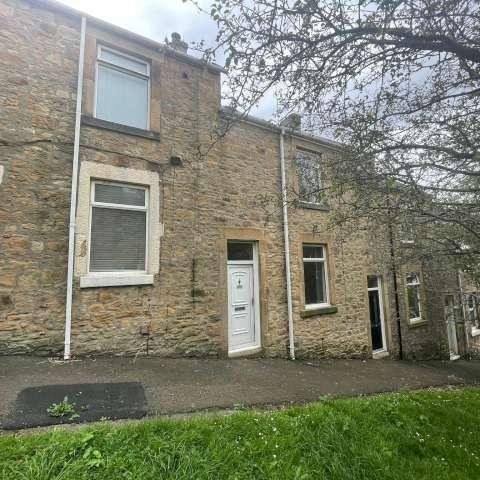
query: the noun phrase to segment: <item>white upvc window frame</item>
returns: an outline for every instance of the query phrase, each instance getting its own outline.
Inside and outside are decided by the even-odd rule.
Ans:
[[[141,57],[137,57],[104,45],[100,43],[97,47],[97,53],[95,67],[95,78],[94,101],[94,117],[97,118],[98,79],[98,75],[99,65],[100,65],[117,70],[121,72],[147,80],[147,113],[146,126],[145,130],[150,130],[151,86],[151,67],[149,62]],[[144,64],[146,67],[146,74],[137,70],[116,64],[101,57],[103,51],[108,51],[114,54],[136,62]],[[132,127],[126,124],[125,126],[133,128],[140,128],[138,127]],[[125,125],[116,122],[112,122],[120,125]],[[106,121],[100,118],[98,119]]]
[[[417,272],[408,272],[405,278],[406,282],[407,296],[407,311],[408,315],[409,323],[412,324],[418,323],[423,321],[422,302],[421,287],[421,283],[420,274]],[[410,317],[410,306],[408,292],[408,287],[415,287],[416,289],[418,305],[419,317]],[[409,281],[408,278],[410,276],[415,276],[417,280],[413,281]]]
[[[304,300],[305,310],[309,310],[327,307],[331,306],[330,302],[329,281],[329,277],[327,255],[328,254],[326,245],[322,244],[302,243],[302,256],[303,266],[306,263],[323,263],[324,267],[325,300],[323,303],[307,304],[305,296],[305,272],[303,267],[304,295]],[[324,257],[306,258],[303,255],[303,247],[318,247],[322,248],[323,256]]]
[[[311,205],[322,205],[322,202],[318,198],[320,195],[320,190],[325,189],[324,182],[321,162],[322,158],[322,153],[298,148],[296,150],[296,158],[295,162],[297,174],[298,178],[299,196],[300,201],[304,204]],[[302,196],[300,192],[301,186],[301,176],[298,153],[315,156],[318,161],[316,162],[312,159],[310,162],[310,167],[313,171],[312,175],[316,175],[316,181],[318,184],[317,201],[311,201]]]
[[[143,185],[139,185],[125,182],[118,182],[92,179],[91,183],[89,221],[88,261],[88,275],[94,277],[119,276],[143,275],[147,274],[147,267],[149,258],[149,230],[150,226],[149,203],[149,188]],[[91,233],[93,208],[100,208],[126,210],[135,211],[142,211],[146,212],[145,252],[145,260],[144,269],[140,270],[123,270],[101,271],[92,271],[90,267],[92,238]],[[145,202],[144,206],[140,206],[101,202],[95,201],[95,189],[97,184],[103,184],[122,187],[128,187],[140,189],[145,192]]]
[[[403,238],[400,241],[401,244],[406,245],[414,245],[415,243],[415,234],[414,227],[412,223],[409,223],[402,228],[401,234]]]
[[[480,321],[478,309],[478,305],[477,303],[478,299],[477,295],[473,294],[468,294],[467,301],[467,306],[468,320],[471,325],[471,332],[472,336],[476,336],[480,335]],[[470,302],[472,302],[473,306],[470,305]],[[471,319],[473,315],[473,320]]]

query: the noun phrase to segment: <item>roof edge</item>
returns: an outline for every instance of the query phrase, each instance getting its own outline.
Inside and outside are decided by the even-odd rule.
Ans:
[[[226,73],[225,68],[214,63],[210,63],[196,57],[176,51],[161,43],[149,38],[120,27],[81,11],[63,4],[54,0],[26,0],[32,4],[44,8],[56,11],[74,17],[86,17],[87,21],[103,29],[108,30],[125,37],[135,42],[145,46],[164,53],[169,56],[201,68],[206,68],[215,73]]]
[[[333,140],[323,137],[313,135],[303,134],[294,130],[282,127],[274,123],[254,116],[242,114],[233,110],[228,107],[222,107],[220,110],[220,114],[228,117],[234,118],[241,122],[251,124],[258,127],[266,129],[275,133],[281,133],[282,130],[288,135],[295,138],[306,140],[311,142],[333,150],[340,151],[344,149],[345,145]]]

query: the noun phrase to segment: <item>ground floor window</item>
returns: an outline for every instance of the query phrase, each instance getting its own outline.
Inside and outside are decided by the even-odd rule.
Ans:
[[[467,311],[468,319],[470,322],[473,329],[480,329],[479,312],[478,313],[479,305],[479,300],[476,294],[467,294]]]
[[[148,202],[148,190],[140,186],[126,184],[92,181],[91,202],[90,258],[90,272],[122,272],[129,271],[146,272],[147,248],[147,224]]]
[[[328,280],[328,275],[326,261],[326,248],[322,245],[303,245],[304,286],[305,290],[305,304],[306,308],[313,308],[330,304],[329,303]]]
[[[409,317],[409,322],[416,322],[421,320],[422,318],[421,295],[420,290],[420,275],[417,273],[408,273],[406,277],[407,290],[407,294]]]

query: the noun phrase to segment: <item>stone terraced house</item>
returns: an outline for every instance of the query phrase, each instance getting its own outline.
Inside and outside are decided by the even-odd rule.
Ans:
[[[0,0],[0,353],[77,356],[95,354],[182,356],[229,356],[252,355],[332,358],[398,356],[400,343],[405,358],[448,357],[449,345],[444,313],[445,297],[429,286],[428,266],[415,264],[396,272],[399,295],[394,294],[392,272],[380,266],[363,232],[339,245],[333,233],[319,227],[327,223],[328,209],[309,188],[322,186],[322,158],[341,154],[341,146],[329,140],[301,134],[291,116],[282,127],[250,117],[230,121],[235,115],[221,108],[220,95],[222,68],[189,55],[185,44],[176,33],[166,46],[47,0]],[[300,192],[303,200],[294,207],[280,200],[290,186]],[[281,206],[267,217],[261,199],[275,199]],[[211,141],[215,126],[222,122],[230,125],[226,134]]]

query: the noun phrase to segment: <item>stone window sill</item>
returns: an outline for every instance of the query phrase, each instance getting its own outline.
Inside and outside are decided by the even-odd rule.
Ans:
[[[151,131],[138,128],[115,123],[88,116],[82,115],[82,124],[94,127],[108,130],[129,135],[150,139],[156,141],[160,141],[160,134],[156,132]]]
[[[315,316],[325,315],[330,314],[334,314],[338,312],[338,308],[335,306],[324,306],[326,307],[322,307],[310,309],[306,309],[301,312],[301,318],[307,318]]]
[[[480,335],[480,328],[474,327],[472,327],[471,333],[472,337],[475,337]]]
[[[98,287],[121,286],[150,285],[154,283],[154,276],[147,274],[124,274],[120,273],[118,274],[92,275],[85,275],[80,277],[80,288],[94,288]]]
[[[424,319],[419,319],[421,320],[409,321],[409,328],[415,328],[425,326],[428,322],[428,320]]]
[[[298,204],[299,208],[315,210],[322,211],[329,211],[330,209],[328,205],[324,204],[311,203],[302,201],[299,201]]]

